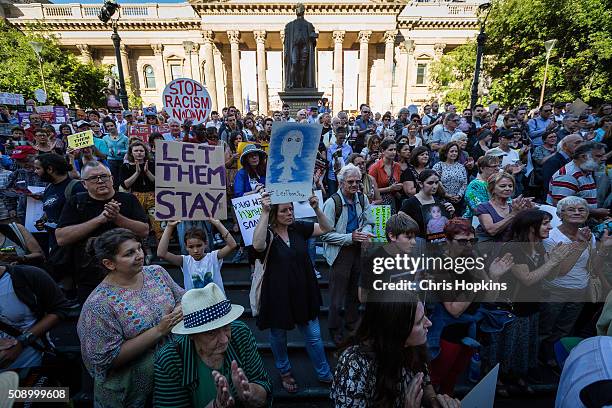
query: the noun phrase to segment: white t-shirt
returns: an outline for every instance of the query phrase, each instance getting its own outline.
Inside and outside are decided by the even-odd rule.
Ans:
[[[182,255],[183,261],[182,269],[183,273],[185,290],[188,290],[196,288],[202,288],[213,281],[225,294],[221,273],[221,269],[223,260],[218,258],[218,249],[205,255],[201,260],[197,261],[190,255]]]
[[[520,157],[518,151],[513,149],[510,149],[505,156],[503,156],[501,165],[503,169],[506,165],[513,165],[519,162],[520,161]]]
[[[557,287],[572,289],[583,289],[587,286],[589,278],[588,275],[587,267],[589,256],[589,252],[587,247],[583,252],[575,264],[566,275],[558,277],[551,281],[546,283]],[[557,228],[555,228],[550,231],[548,238],[543,241],[546,251],[550,254],[558,243],[571,243],[572,241]],[[592,238],[592,245],[593,251],[596,247],[596,243],[594,235]]]

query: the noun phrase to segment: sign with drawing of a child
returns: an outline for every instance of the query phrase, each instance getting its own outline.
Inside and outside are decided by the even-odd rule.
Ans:
[[[428,242],[438,243],[446,241],[444,229],[450,218],[450,215],[442,203],[436,203],[426,204],[422,206],[422,211],[423,219],[426,229],[426,238]]]
[[[273,122],[267,165],[266,189],[269,193],[273,204],[287,203],[297,201],[307,201],[312,193],[312,183],[317,150],[319,144],[322,126],[318,124],[302,124],[290,122]]]

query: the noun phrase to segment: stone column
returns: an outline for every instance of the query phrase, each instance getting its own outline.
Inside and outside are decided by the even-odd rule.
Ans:
[[[152,44],[151,47],[153,51],[156,58],[155,70],[156,72],[156,84],[157,88],[163,90],[167,82],[165,73],[165,69],[163,57],[163,44]]]
[[[124,76],[126,84],[126,91],[129,95],[132,91],[133,86],[129,63],[129,51],[126,45],[122,43],[120,46],[121,62]]]
[[[185,41],[184,43],[183,41],[183,46],[185,54],[185,58],[187,61],[189,73],[188,75],[184,72],[183,71],[184,76],[189,78],[194,79],[193,70],[192,54],[193,50],[193,45],[194,43],[190,41]]]
[[[266,58],[265,47],[266,31],[253,31],[257,46],[256,50],[257,68],[258,98],[258,111],[260,115],[268,115],[268,98],[266,72]]]
[[[394,100],[394,105],[399,107],[403,107],[407,105],[406,100],[406,90],[408,63],[408,51],[404,42],[400,42],[398,48],[398,59],[397,64],[399,71],[399,75],[398,86],[400,91],[397,100],[397,105]]]
[[[78,44],[77,47],[81,54],[81,61],[86,64],[92,62],[92,58],[91,51],[89,46],[85,44]]]
[[[212,110],[217,110],[217,102],[216,81],[214,63],[213,47],[214,33],[212,30],[203,30],[202,35],[204,42],[203,46],[204,52],[205,85],[210,95],[211,99]]]
[[[406,77],[404,85],[403,83],[405,96],[404,105],[406,106],[412,103],[412,97],[408,91],[415,81],[415,63],[414,56],[415,46],[413,41],[411,41],[404,47],[407,53],[406,72]]]
[[[385,45],[384,69],[383,84],[383,111],[391,110],[393,77],[394,55],[394,45],[397,32],[396,30],[385,31],[384,37]]]
[[[359,56],[358,90],[358,104],[368,103],[368,83],[369,75],[368,71],[369,59],[368,53],[369,47],[369,41],[373,31],[359,31],[358,37],[360,45]]]
[[[342,110],[343,102],[343,42],[345,35],[345,31],[334,31],[332,35],[334,46],[333,66],[334,70],[333,91],[332,96],[332,105],[333,113],[336,114]]]
[[[233,100],[233,104],[241,111],[243,110],[242,87],[241,79],[240,60],[239,42],[240,40],[240,31],[228,31],[227,34],[230,42],[231,52],[231,66],[232,78]]]
[[[192,66],[192,79],[197,80],[195,81],[200,81],[200,59],[199,54],[200,48],[200,44],[194,42],[192,46],[192,52],[190,58],[190,59]],[[195,63],[194,61],[195,58]]]

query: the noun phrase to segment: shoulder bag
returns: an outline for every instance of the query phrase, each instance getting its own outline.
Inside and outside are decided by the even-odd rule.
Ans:
[[[255,264],[254,269],[252,276],[252,282],[249,295],[250,304],[253,317],[255,317],[258,315],[259,311],[261,292],[262,285],[268,258],[273,241],[274,236],[273,233],[265,256],[263,262],[258,259],[255,260]]]

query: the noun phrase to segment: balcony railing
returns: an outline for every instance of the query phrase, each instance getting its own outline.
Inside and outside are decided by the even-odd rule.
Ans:
[[[50,19],[58,19],[56,18],[67,19],[96,18],[100,10],[101,6],[95,6],[78,4],[70,5],[41,4],[42,17]],[[128,6],[122,6],[119,10],[119,16],[125,18],[154,18],[159,17],[157,5],[133,5]]]

